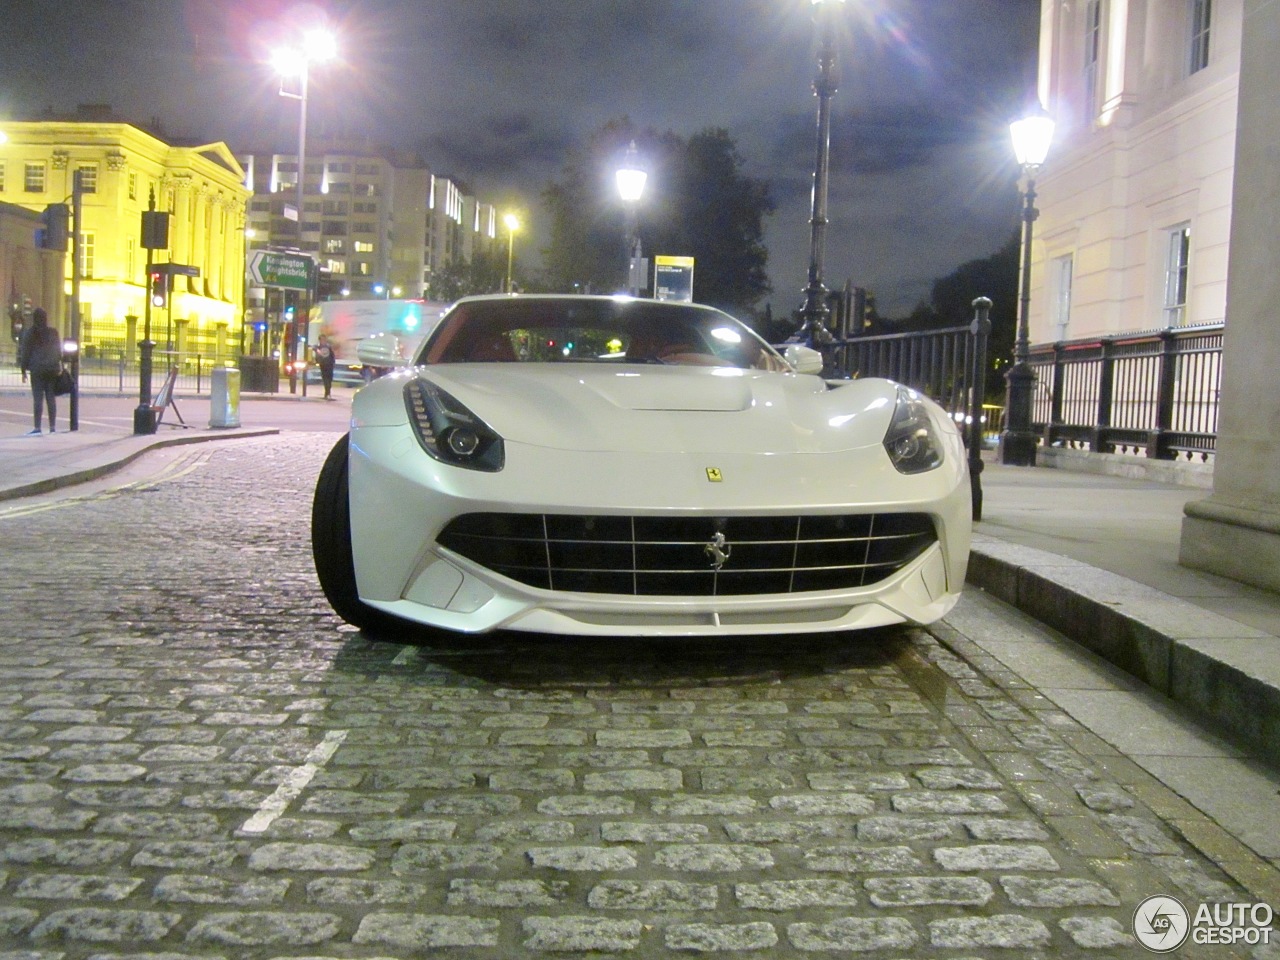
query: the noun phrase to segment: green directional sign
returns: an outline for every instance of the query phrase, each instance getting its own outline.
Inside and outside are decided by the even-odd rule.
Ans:
[[[248,264],[248,272],[251,283],[258,286],[286,289],[305,290],[309,289],[313,261],[311,257],[301,254],[262,250],[255,250],[250,253]]]

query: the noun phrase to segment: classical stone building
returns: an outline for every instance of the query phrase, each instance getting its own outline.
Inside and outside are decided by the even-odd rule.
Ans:
[[[71,203],[75,173],[81,176],[83,222],[80,226],[80,335],[85,356],[132,355],[141,336],[148,292],[146,251],[141,244],[141,219],[153,197],[157,210],[170,212],[168,248],[153,251],[154,261],[186,265],[199,275],[176,277],[167,308],[152,313],[152,339],[186,356],[198,354],[214,360],[229,358],[239,351],[244,313],[245,209],[249,196],[242,169],[225,143],[173,144],[159,134],[113,117],[107,107],[82,108],[74,117],[5,122],[6,143],[0,144],[0,200],[40,213],[50,204]],[[65,256],[64,298],[72,294],[71,253]],[[62,305],[50,315],[67,316],[70,311]]]
[[[1033,248],[1031,342],[1048,343],[1140,331],[1220,324],[1224,321],[1234,169],[1242,0],[1042,0],[1039,94],[1057,124],[1054,145],[1037,181],[1040,214]]]

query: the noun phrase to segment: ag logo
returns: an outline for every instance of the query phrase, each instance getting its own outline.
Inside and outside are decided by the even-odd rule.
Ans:
[[[1190,918],[1186,909],[1177,899],[1162,895],[1147,898],[1138,905],[1133,918],[1134,933],[1140,944],[1153,953],[1168,953],[1177,949],[1186,941],[1190,926]]]

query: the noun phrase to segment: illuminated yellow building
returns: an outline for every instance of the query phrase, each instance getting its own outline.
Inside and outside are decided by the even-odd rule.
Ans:
[[[151,336],[160,352],[169,347],[182,356],[224,359],[240,352],[245,292],[245,215],[250,192],[244,185],[245,173],[227,144],[219,142],[190,146],[174,145],[139,127],[110,117],[108,108],[83,108],[74,119],[5,122],[6,142],[0,144],[0,200],[40,212],[49,204],[71,203],[74,174],[80,171],[82,191],[80,328],[84,357],[136,357],[136,343],[142,339],[148,294],[147,250],[142,247],[141,216],[153,195],[157,210],[170,212],[168,249],[152,250],[153,260],[196,267],[198,277],[175,276],[167,307],[151,310]],[[68,251],[64,290],[68,299],[72,292],[72,261]],[[49,315],[70,316],[69,308],[62,306]]]

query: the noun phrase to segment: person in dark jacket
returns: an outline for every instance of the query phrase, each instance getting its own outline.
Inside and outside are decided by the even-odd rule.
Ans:
[[[32,315],[32,323],[23,333],[19,344],[18,361],[24,382],[30,377],[33,399],[34,427],[27,435],[41,435],[42,406],[47,405],[49,433],[55,432],[56,405],[56,382],[61,368],[62,356],[61,341],[57,329],[49,325],[44,308],[35,308]]]
[[[319,368],[323,386],[325,399],[332,399],[331,393],[336,361],[336,355],[326,335],[321,335],[318,342],[313,351],[314,359]]]

